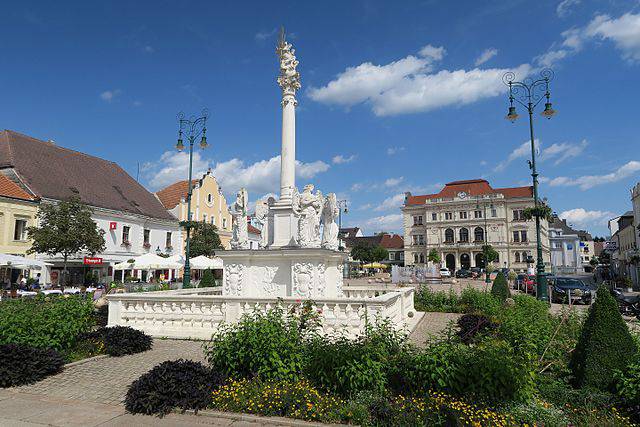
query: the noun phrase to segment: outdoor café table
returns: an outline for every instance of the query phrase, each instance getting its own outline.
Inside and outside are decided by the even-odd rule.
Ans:
[[[62,295],[63,293],[62,291],[57,289],[52,289],[54,290],[42,290],[41,293],[45,295]]]
[[[65,288],[63,292],[65,294],[77,294],[81,293],[81,292],[80,288]]]
[[[29,291],[18,290],[17,293],[19,296],[24,297],[35,297],[37,294],[37,292]]]

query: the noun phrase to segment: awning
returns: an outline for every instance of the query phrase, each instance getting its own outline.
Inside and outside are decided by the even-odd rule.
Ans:
[[[119,263],[114,266],[114,270],[128,270],[132,269],[141,270],[155,270],[174,269],[178,269],[182,267],[182,265],[168,258],[164,258],[152,253],[148,253],[135,258],[133,258],[133,263],[125,262]]]
[[[202,256],[195,257],[190,259],[190,265],[192,269],[204,270],[209,269],[223,269],[223,262],[221,258],[215,257],[211,258],[201,255]]]

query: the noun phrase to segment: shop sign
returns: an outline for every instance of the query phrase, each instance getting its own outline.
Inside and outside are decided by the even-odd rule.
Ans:
[[[98,257],[84,257],[83,260],[83,264],[88,265],[102,265],[103,261],[103,259]]]
[[[109,225],[109,230],[116,230],[117,228],[117,222],[110,222]]]

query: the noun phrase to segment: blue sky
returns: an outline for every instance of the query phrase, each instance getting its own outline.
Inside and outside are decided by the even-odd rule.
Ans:
[[[178,111],[192,114],[206,107],[212,112],[208,127],[209,149],[196,154],[196,169],[213,168],[228,195],[246,186],[253,200],[278,189],[280,133],[280,93],[275,81],[278,69],[275,53],[276,28],[284,24],[298,56],[303,87],[298,95],[297,130],[298,186],[311,182],[324,192],[333,192],[349,200],[350,210],[343,223],[362,226],[367,232],[400,230],[400,207],[404,190],[416,194],[436,192],[447,181],[484,177],[495,187],[527,185],[530,179],[524,146],[528,136],[527,121],[506,122],[507,96],[500,78],[506,70],[516,70],[519,77],[533,75],[545,65],[553,66],[552,100],[559,113],[551,122],[538,117],[534,126],[540,142],[541,194],[572,223],[600,235],[606,232],[606,218],[630,209],[629,190],[640,177],[637,100],[640,95],[640,2],[568,0],[491,2],[458,1],[380,2],[368,1],[280,2],[66,2],[64,7],[51,2],[13,2],[3,6],[3,24],[0,30],[0,127],[11,129],[117,162],[135,177],[140,163],[140,180],[152,191],[186,176],[185,157],[174,153]]]

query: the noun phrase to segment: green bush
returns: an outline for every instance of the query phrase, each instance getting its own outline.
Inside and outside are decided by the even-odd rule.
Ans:
[[[203,274],[200,282],[198,286],[201,287],[214,287],[215,285],[215,281],[214,276],[211,270],[207,269],[208,270],[205,270]]]
[[[458,319],[457,324],[459,329],[457,335],[464,344],[471,344],[477,341],[486,335],[491,333],[499,326],[489,318],[483,314],[470,313],[462,316]]]
[[[625,408],[635,422],[640,422],[640,359],[638,361],[629,365],[625,371],[616,371],[614,375],[616,391],[617,395],[623,400]]]
[[[93,312],[94,308],[91,300],[81,296],[49,297],[40,296],[32,299],[21,299],[9,300],[0,302],[0,344],[23,344],[40,348],[50,348],[60,351],[66,351],[75,344],[80,334],[87,332],[94,324]]]
[[[459,296],[451,288],[448,292],[442,291],[433,291],[427,286],[421,286],[414,296],[414,302],[416,310],[427,312],[460,312],[461,308],[459,304]]]
[[[490,317],[494,317],[500,314],[502,310],[502,302],[491,293],[468,287],[461,292],[460,299],[461,311],[467,313],[481,313]]]
[[[136,380],[130,385],[125,398],[125,407],[127,411],[134,414],[138,413],[150,415],[155,414],[162,416],[167,414],[175,408],[179,408],[183,411],[205,409],[211,402],[211,392],[221,381],[209,368],[198,362],[180,359],[175,361],[166,361],[156,366]]]
[[[503,273],[499,271],[494,281],[491,290],[491,294],[503,302],[511,296],[508,283]]]
[[[246,315],[236,324],[229,324],[221,325],[205,348],[206,359],[214,371],[231,378],[251,378],[255,376],[264,380],[287,380],[294,381],[299,379],[302,371],[303,359],[302,337],[304,332],[300,327],[301,322],[298,317],[292,316],[286,317],[280,305],[265,313],[256,312]]]
[[[21,344],[6,344],[0,346],[0,354],[1,358],[0,369],[0,388],[10,387],[34,383],[43,379],[60,371],[64,364],[64,359],[58,352],[52,349],[47,349],[37,348]]]
[[[610,389],[613,384],[613,374],[616,370],[624,371],[634,358],[637,351],[636,345],[620,313],[616,302],[608,289],[602,286],[598,289],[596,299],[589,310],[589,314],[584,324],[581,335],[571,359],[570,366],[574,376],[576,385],[580,387],[592,387],[604,390]]]

